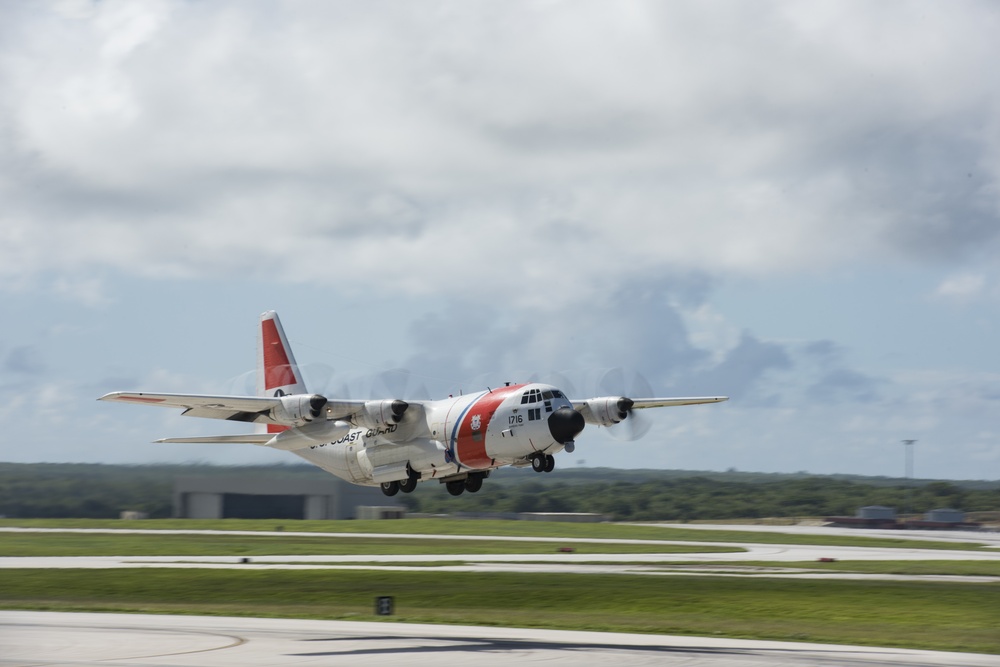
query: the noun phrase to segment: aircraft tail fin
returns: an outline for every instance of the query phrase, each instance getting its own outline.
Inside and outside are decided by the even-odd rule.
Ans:
[[[287,395],[308,393],[301,372],[298,367],[277,313],[273,311],[267,311],[261,315],[258,334],[257,385],[257,395],[263,397],[273,397]],[[274,433],[287,429],[273,424],[268,426],[267,432]]]

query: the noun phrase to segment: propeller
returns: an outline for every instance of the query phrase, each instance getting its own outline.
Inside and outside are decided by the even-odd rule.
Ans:
[[[307,389],[327,395],[329,387],[334,375],[334,368],[324,363],[308,363],[299,365],[299,369]]]
[[[324,396],[315,393],[309,400],[311,414],[313,418],[319,418],[322,414],[328,403],[328,399]]]
[[[389,399],[412,400],[422,400],[431,398],[425,384],[414,384],[418,376],[405,368],[391,368],[386,370],[370,372],[349,372],[333,374],[332,370],[328,371],[323,382],[307,383],[309,387],[322,387],[321,392],[333,400],[344,399],[377,400]]]
[[[225,388],[220,392],[224,394],[236,396],[254,396],[256,393],[256,370],[250,370],[230,378],[224,384]]]
[[[430,396],[425,385],[414,386],[415,375],[409,370],[402,368],[392,368],[375,373],[371,379],[370,398],[375,399],[393,398],[398,399],[426,399]]]
[[[565,372],[551,370],[540,373],[535,373],[529,376],[529,381],[548,384],[557,388],[570,398],[580,398],[579,394],[575,391],[575,384]]]
[[[618,401],[618,407],[622,421],[618,424],[608,428],[608,433],[614,438],[621,441],[633,441],[641,438],[648,433],[652,426],[651,421],[641,416],[641,411],[633,409],[634,402],[630,397],[653,397],[653,391],[648,381],[640,373],[616,367],[604,371],[598,383],[599,395],[623,397]]]

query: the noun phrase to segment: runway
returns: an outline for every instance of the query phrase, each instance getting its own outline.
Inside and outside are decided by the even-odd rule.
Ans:
[[[1000,658],[988,655],[699,637],[558,631],[533,629],[278,619],[0,611],[0,667],[86,667],[90,666],[143,667],[236,667],[318,665],[389,665],[403,667],[475,663],[478,667],[543,663],[548,666],[632,666],[673,665],[686,667],[843,666],[919,666],[980,667],[1000,665]]]
[[[711,547],[726,546],[741,548],[740,552],[649,553],[580,553],[384,555],[276,555],[247,558],[219,556],[132,556],[0,557],[0,570],[29,568],[66,569],[165,568],[307,569],[318,568],[408,570],[462,572],[497,572],[666,575],[719,576],[745,576],[761,573],[773,578],[849,580],[940,581],[979,583],[998,583],[996,576],[866,574],[772,567],[744,566],[740,563],[769,562],[774,564],[815,562],[823,558],[841,561],[959,561],[982,560],[1000,561],[1000,549],[966,550],[755,543],[521,537],[371,533],[310,533],[286,532],[0,528],[0,533],[108,533],[155,534],[209,534],[334,539],[338,537],[449,540],[457,542],[483,540],[503,542],[558,542],[565,545],[608,544],[682,545]],[[984,543],[992,547],[1000,545],[997,533],[965,533],[950,540]],[[785,527],[786,532],[805,532],[794,527]],[[928,539],[927,534],[907,538]]]
[[[965,543],[978,543],[995,548],[1000,548],[1000,531],[992,530],[888,529],[833,527],[826,525],[780,525],[758,524],[703,524],[689,523],[685,524],[659,522],[657,523],[637,523],[631,525],[652,526],[660,526],[665,528],[688,529],[708,531],[738,531],[749,532],[782,533],[794,535],[830,535],[871,537],[910,540],[922,540]]]

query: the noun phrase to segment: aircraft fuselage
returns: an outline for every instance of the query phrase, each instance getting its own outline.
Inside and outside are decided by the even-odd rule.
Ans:
[[[472,474],[480,475],[503,465],[527,465],[536,457],[550,455],[562,450],[575,434],[558,426],[559,417],[572,410],[572,403],[556,388],[541,384],[521,384],[502,387],[478,393],[422,403],[420,409],[409,409],[401,423],[380,428],[355,428],[336,439],[295,450],[296,454],[335,475],[356,484],[377,485],[399,480],[404,473],[426,479],[463,479]],[[584,427],[580,418],[577,432]]]

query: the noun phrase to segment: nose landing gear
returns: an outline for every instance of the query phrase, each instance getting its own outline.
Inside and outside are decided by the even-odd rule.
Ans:
[[[537,452],[532,456],[531,461],[532,469],[536,472],[553,472],[555,465],[555,460],[553,456],[549,454],[545,454],[541,452]]]

